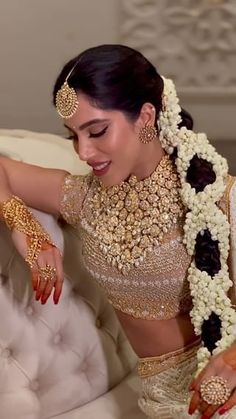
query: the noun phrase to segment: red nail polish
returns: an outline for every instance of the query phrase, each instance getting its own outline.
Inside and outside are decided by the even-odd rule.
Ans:
[[[194,413],[194,409],[189,407],[188,412],[189,415],[192,415]]]
[[[228,411],[230,409],[227,407],[223,407],[219,410],[219,414],[222,415]]]

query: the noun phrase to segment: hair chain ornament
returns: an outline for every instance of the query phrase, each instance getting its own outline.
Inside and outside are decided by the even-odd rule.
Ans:
[[[205,367],[211,355],[215,355],[230,346],[235,339],[236,313],[227,294],[232,282],[229,277],[227,261],[229,253],[229,237],[230,227],[226,216],[219,208],[217,204],[224,194],[226,180],[228,169],[226,160],[220,156],[209,142],[205,134],[196,133],[184,127],[179,129],[177,125],[181,122],[179,101],[172,80],[163,78],[164,82],[163,103],[163,109],[160,113],[159,122],[159,136],[162,146],[168,154],[172,154],[175,148],[177,151],[176,165],[180,177],[181,187],[180,193],[184,204],[188,209],[184,227],[184,241],[188,252],[193,258],[188,271],[188,279],[193,300],[193,308],[190,314],[196,335],[201,335],[204,322],[209,319],[213,314],[219,317],[221,337],[216,343],[212,353],[203,343],[197,354],[198,362],[198,373]],[[211,276],[205,271],[197,268],[195,258],[196,239],[199,234],[203,235],[206,230],[210,232],[212,239],[218,241],[220,254],[220,268],[217,274]],[[211,163],[216,176],[215,182],[208,184],[203,190],[197,193],[187,180],[187,171],[194,155]]]
[[[72,117],[76,112],[78,108],[79,104],[77,94],[75,89],[69,86],[68,81],[69,78],[72,72],[77,64],[77,61],[76,63],[71,70],[67,76],[62,86],[58,91],[56,95],[56,107],[57,111],[62,118],[64,119],[68,119]]]

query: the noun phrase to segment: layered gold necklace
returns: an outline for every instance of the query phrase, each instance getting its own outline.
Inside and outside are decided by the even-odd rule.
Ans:
[[[183,208],[179,193],[180,183],[177,175],[175,166],[168,156],[164,156],[151,176],[138,182],[136,176],[132,175],[129,180],[108,188],[105,187],[98,181],[96,192],[91,200],[90,206],[93,220],[91,224],[96,235],[100,243],[100,247],[109,263],[113,266],[117,267],[125,276],[133,266],[139,266],[148,252],[162,242],[164,236],[178,220],[183,214]]]

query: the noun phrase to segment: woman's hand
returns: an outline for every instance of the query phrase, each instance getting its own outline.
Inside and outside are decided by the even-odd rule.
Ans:
[[[63,279],[63,272],[62,257],[58,248],[46,242],[44,242],[38,257],[36,261],[31,269],[32,280],[32,284],[33,288],[36,293],[36,300],[41,300],[42,305],[46,303],[52,292],[53,292],[53,300],[56,305],[59,300],[62,291]],[[27,253],[29,244],[29,240],[27,236],[23,233],[13,228],[12,235],[12,239],[17,249],[25,260]]]
[[[211,359],[205,368],[199,375],[192,383],[189,389],[194,392],[190,402],[189,410],[189,414],[193,414],[197,409],[202,413],[201,419],[208,419],[212,417],[216,411],[222,415],[236,405],[236,344],[233,344],[231,347],[216,356]],[[209,405],[202,399],[201,394],[200,387],[203,382],[212,377],[222,377],[226,381],[228,389],[230,390],[231,394],[228,400],[222,405]]]

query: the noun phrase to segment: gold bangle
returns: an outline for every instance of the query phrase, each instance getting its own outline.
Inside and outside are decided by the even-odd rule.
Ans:
[[[54,246],[53,242],[51,240],[49,235],[45,232],[40,224],[29,209],[20,198],[16,196],[13,196],[7,200],[0,205],[0,212],[4,219],[6,224],[9,228],[11,230],[15,229],[25,234],[29,239],[29,246],[27,250],[27,254],[25,260],[31,268],[37,259],[39,254],[41,250],[42,244],[45,242]]]

